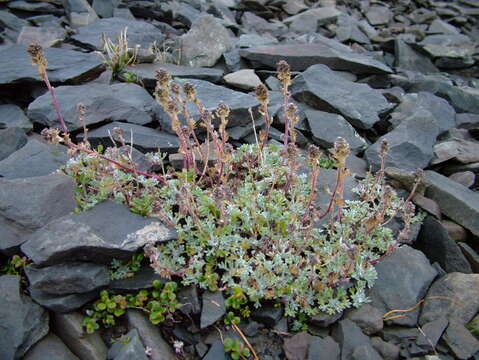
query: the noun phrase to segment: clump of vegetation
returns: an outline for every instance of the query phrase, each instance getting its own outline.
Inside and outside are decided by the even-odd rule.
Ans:
[[[16,275],[23,276],[23,273],[25,266],[32,262],[26,257],[22,257],[18,255],[14,255],[9,259],[2,265],[0,263],[0,274],[11,275]]]
[[[242,343],[237,340],[228,337],[224,339],[223,343],[225,352],[228,353],[233,360],[245,359],[249,359],[251,354],[250,350]]]
[[[163,169],[162,174],[139,171],[128,154],[116,147],[107,148],[103,153],[92,149],[85,135],[81,144],[72,143],[60,114],[63,133],[56,129],[45,130],[44,134],[54,142],[62,142],[68,146],[73,157],[63,171],[78,181],[77,196],[81,205],[87,208],[104,199],[111,198],[123,203],[141,215],[157,217],[178,231],[178,240],[158,245],[151,243],[144,248],[153,268],[163,277],[179,276],[184,285],[193,284],[212,291],[223,290],[230,299],[231,307],[243,306],[245,300],[258,307],[262,301],[269,300],[283,304],[287,316],[313,316],[321,312],[334,313],[367,302],[366,289],[372,286],[377,275],[373,264],[391,252],[409,232],[411,224],[416,221],[414,205],[408,199],[401,199],[384,181],[384,159],[389,145],[384,141],[381,151],[382,165],[377,174],[369,174],[354,190],[356,199],[344,199],[345,179],[350,174],[345,164],[350,151],[348,142],[339,137],[331,151],[336,169],[336,181],[328,205],[320,206],[317,201],[319,189],[317,183],[323,157],[321,151],[312,144],[304,156],[295,144],[295,126],[299,120],[297,107],[289,102],[291,78],[289,65],[282,60],[278,65],[278,74],[284,98],[283,112],[285,128],[282,146],[268,144],[268,135],[272,122],[268,110],[268,90],[263,84],[256,88],[256,97],[260,104],[258,111],[265,119],[265,128],[256,135],[257,143],[233,148],[228,142],[227,126],[230,108],[222,102],[213,112],[206,109],[197,97],[195,87],[187,82],[182,85],[172,82],[171,76],[164,70],[157,71],[156,98],[172,119],[172,126],[179,138],[179,151],[183,157],[183,170]],[[386,225],[396,216],[401,216],[404,226],[396,237]],[[204,143],[213,145],[216,161],[211,165],[210,146],[202,146],[197,136],[198,126],[206,131]],[[200,120],[193,119],[188,110],[188,104],[195,104]],[[162,154],[149,154],[152,163],[162,164]],[[34,61],[43,69],[37,50],[31,49]],[[114,136],[124,145],[122,131],[116,128]],[[235,325],[238,316],[233,312],[228,321]]]
[[[127,66],[135,64],[139,49],[139,45],[132,48],[129,47],[127,37],[127,27],[122,31],[121,31],[116,44],[104,34],[102,34],[103,51],[99,53],[101,56],[106,67],[112,71],[114,76],[118,76]]]
[[[112,260],[109,271],[110,279],[113,280],[125,279],[134,276],[134,274],[140,270],[142,262],[144,258],[144,253],[133,255],[131,259],[126,262],[122,262],[117,259]]]
[[[100,299],[94,302],[92,306],[86,309],[87,316],[84,316],[83,325],[88,333],[92,333],[102,325],[105,327],[110,327],[116,325],[116,318],[122,316],[128,308],[132,308],[139,309],[148,313],[150,321],[154,324],[162,323],[175,312],[179,305],[175,292],[178,285],[174,282],[168,282],[164,285],[156,279],[153,284],[153,290],[142,289],[135,293],[123,295],[112,295],[106,290],[100,291]]]

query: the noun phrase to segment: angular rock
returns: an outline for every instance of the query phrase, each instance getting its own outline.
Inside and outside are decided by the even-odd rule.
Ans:
[[[79,360],[79,358],[73,354],[63,342],[57,336],[52,333],[50,333],[39,341],[33,346],[30,349],[25,355],[24,360]]]
[[[474,273],[479,273],[479,255],[472,247],[467,244],[463,242],[458,242],[458,244],[467,260],[468,260]]]
[[[463,58],[472,56],[475,52],[473,43],[469,37],[461,34],[456,35],[446,34],[448,35],[440,34],[436,35],[429,35],[418,44],[432,57],[436,58],[440,57],[453,58]]]
[[[4,129],[13,128],[17,127],[22,129],[25,132],[29,132],[33,129],[33,125],[25,115],[22,109],[16,105],[12,104],[2,104],[0,107],[0,129]]]
[[[278,40],[275,38],[269,35],[261,35],[253,33],[249,34],[244,34],[240,35],[237,45],[240,48],[247,48],[259,46],[270,45],[274,45],[278,44]]]
[[[66,31],[62,28],[58,26],[50,26],[40,27],[28,26],[24,26],[21,31],[18,37],[17,42],[19,44],[29,45],[33,43],[36,43],[42,46],[43,48],[47,48],[53,46],[59,42],[63,41],[66,36]]]
[[[127,321],[128,319],[129,329],[136,329],[142,342],[146,348],[150,348],[150,353],[149,360],[157,360],[174,359],[176,358],[170,346],[163,338],[158,327],[152,324],[149,320],[147,315],[138,310],[130,309],[126,313]]]
[[[472,171],[466,171],[462,172],[457,172],[449,176],[450,179],[464,186],[469,188],[473,186],[475,184],[476,176]]]
[[[223,317],[226,313],[226,309],[222,292],[219,291],[215,292],[210,292],[208,291],[203,294],[202,299],[202,307],[200,324],[201,330],[213,324],[218,320]]]
[[[338,344],[329,336],[322,338],[315,336],[311,338],[311,342],[309,343],[307,360],[340,360],[340,348]]]
[[[0,161],[6,158],[14,152],[22,147],[26,144],[28,139],[23,130],[17,127],[14,127],[3,130],[0,130]]]
[[[147,289],[152,288],[153,281],[157,280],[163,283],[165,283],[167,280],[158,275],[152,267],[148,266],[143,266],[140,270],[136,272],[130,277],[120,279],[112,280],[108,285],[109,290],[116,292],[122,292],[136,290]]]
[[[458,245],[449,236],[447,231],[438,220],[428,215],[424,221],[415,246],[417,249],[422,251],[428,258],[431,262],[438,262],[447,273],[454,272],[471,273],[472,271],[469,263],[461,251]]]
[[[133,329],[123,336],[124,339],[128,339],[127,343],[120,340],[114,343],[109,350],[107,355],[107,359],[116,360],[149,360],[145,352],[145,349],[139,337],[138,331],[137,329]]]
[[[27,26],[29,22],[25,20],[18,17],[11,13],[12,12],[2,10],[1,12],[0,10],[0,25],[4,28],[6,28],[16,32],[20,32],[23,26]]]
[[[437,202],[444,214],[479,237],[479,195],[475,192],[460,184],[448,178],[433,171],[425,171],[425,183],[429,185],[426,192],[426,196]]]
[[[430,25],[429,24],[428,32],[432,34],[443,34],[456,35],[460,34],[456,27],[440,19],[434,19],[436,20],[432,21]]]
[[[29,139],[25,145],[0,162],[0,176],[9,179],[27,178],[34,177],[45,176],[50,174],[66,164],[68,157],[66,151],[66,147],[59,145],[46,144],[34,139]]]
[[[453,321],[451,321],[447,329],[443,338],[446,343],[452,351],[456,357],[456,359],[465,360],[470,358],[476,354],[479,350],[479,341],[460,323]]]
[[[129,124],[121,122],[112,122],[112,123],[105,125],[93,130],[88,133],[88,139],[92,146],[96,147],[101,144],[105,147],[113,146],[110,136],[111,133],[115,140],[118,140],[117,135],[113,134],[113,129],[118,128],[123,131],[125,139],[129,140],[132,133],[133,139],[133,147],[144,153],[149,152],[155,152],[159,149],[163,152],[171,153],[177,151],[179,145],[179,141],[177,136],[165,132],[142,126],[133,124]],[[77,139],[82,139],[84,134],[80,134]]]
[[[25,273],[28,279],[31,288],[55,295],[63,295],[75,293],[85,293],[108,285],[110,281],[108,270],[106,266],[89,263],[73,262],[41,268],[34,265],[25,266]]]
[[[296,100],[304,102],[311,106],[320,110],[331,111],[339,113],[345,117],[352,125],[365,129],[371,128],[379,119],[379,114],[383,113],[390,109],[391,105],[387,101],[380,93],[365,84],[359,84],[346,80],[332,71],[326,65],[313,65],[295,78],[290,89],[291,93]]]
[[[212,344],[210,348],[206,354],[203,358],[203,360],[227,360],[228,358],[225,352],[223,343],[222,342],[218,340]]]
[[[384,25],[388,23],[391,19],[392,17],[392,13],[390,9],[388,7],[384,6],[377,6],[375,5],[370,7],[366,14],[366,17],[370,24],[374,26],[379,25]]]
[[[404,70],[415,71],[423,73],[434,73],[439,71],[430,59],[416,51],[403,41],[396,38],[395,43],[395,67]]]
[[[3,295],[2,306],[0,309],[0,332],[2,335],[0,338],[0,346],[2,359],[20,359],[31,347],[48,333],[49,329],[49,315],[43,308],[31,301],[31,299],[21,293],[20,284],[20,277],[12,275],[4,275],[0,277],[0,290]]]
[[[276,69],[276,63],[281,60],[287,61],[293,71],[303,71],[315,64],[324,64],[334,70],[350,71],[356,74],[387,74],[392,71],[387,65],[366,55],[355,53],[348,47],[335,40],[325,38],[318,35],[316,44],[287,44],[264,46],[241,50],[240,52],[241,56],[246,58],[254,63],[258,63],[273,69]]]
[[[400,350],[398,346],[392,343],[384,341],[379,337],[372,337],[371,340],[372,345],[377,352],[382,356],[384,360],[395,360],[399,359],[399,356]]]
[[[38,289],[33,288],[29,288],[30,295],[35,302],[52,311],[58,313],[68,313],[81,308],[84,305],[99,297],[99,291],[95,290],[89,292],[76,294],[56,295],[50,294]]]
[[[20,11],[40,13],[49,13],[60,14],[63,12],[53,5],[47,2],[38,1],[36,2],[30,2],[22,0],[16,0],[8,3],[7,7],[10,9]]]
[[[326,25],[335,22],[341,12],[335,8],[331,7],[319,7],[312,9],[308,10],[287,18],[283,20],[284,24],[288,25],[290,30],[300,33],[316,32],[320,26]]]
[[[255,74],[254,70],[250,69],[243,69],[238,71],[228,74],[224,76],[224,81],[230,86],[245,90],[254,90],[258,85],[262,84],[260,78]]]
[[[326,328],[333,324],[342,317],[343,313],[341,312],[334,314],[329,314],[322,312],[310,318],[309,323],[310,323],[315,326],[321,328]]]
[[[66,12],[67,12],[70,24],[70,26],[74,28],[86,26],[98,19],[97,15],[93,9],[87,1],[88,0],[64,0],[63,3]]]
[[[88,261],[96,263],[110,263],[113,258],[124,260],[129,259],[138,249],[151,242],[161,242],[176,239],[176,231],[151,218],[145,218],[139,215],[131,213],[126,206],[110,201],[105,201],[87,211],[77,214],[67,215],[51,222],[32,235],[22,247],[22,251],[33,260],[36,265],[43,266],[58,264],[68,260]]]
[[[369,296],[371,300],[370,304],[384,314],[391,309],[407,309],[417,304],[425,295],[431,283],[436,276],[437,272],[431,265],[423,253],[408,246],[404,245],[395,250],[392,254],[388,256],[375,265],[378,276],[374,286],[369,292]],[[405,316],[401,318],[390,320],[395,324],[415,327],[419,313],[419,308],[404,314]]]
[[[343,137],[348,142],[353,153],[359,152],[365,149],[367,145],[366,142],[345,119],[341,115],[329,113],[313,109],[304,111],[310,128],[313,135],[313,141],[325,148],[332,148],[338,137]]]
[[[416,344],[418,345],[430,349],[428,350],[433,350],[440,339],[444,331],[448,325],[448,320],[444,318],[439,318],[423,325],[421,334],[417,337]]]
[[[213,66],[221,56],[232,48],[232,40],[226,28],[214,17],[209,15],[199,17],[192,26],[188,33],[181,37],[181,64],[196,67],[204,66],[209,67]]]
[[[454,138],[450,140],[437,143],[434,147],[434,152],[437,158],[431,163],[436,164],[451,160],[464,164],[474,163],[479,161],[479,143],[462,139]]]
[[[308,349],[313,337],[308,333],[303,331],[294,335],[294,336],[286,340],[285,341],[283,347],[286,357],[286,359],[291,360],[302,360],[307,358],[308,353]]]
[[[479,309],[479,274],[449,273],[433,283],[426,295],[428,298],[423,305],[419,323],[422,325],[442,317],[446,317],[450,321],[454,321],[460,324],[465,325],[472,319]]]
[[[343,360],[352,359],[353,354],[360,347],[364,347],[364,349],[360,351],[365,351],[371,355],[362,358],[367,359],[381,359],[380,355],[376,351],[372,346],[370,339],[366,336],[356,324],[350,320],[346,319],[339,322],[332,332],[332,338],[340,344],[341,352],[341,359]]]
[[[276,37],[280,36],[287,32],[287,26],[279,21],[268,21],[262,17],[258,16],[251,12],[247,11],[242,14],[241,19],[242,31],[249,33],[267,34]]]
[[[96,78],[104,69],[99,56],[93,53],[84,53],[66,49],[54,48],[48,48],[43,51],[48,61],[47,71],[49,78],[52,83],[62,83],[64,82],[77,83]],[[6,45],[0,51],[0,67],[2,71],[0,74],[0,86],[19,84],[43,83],[40,78],[36,67],[31,65],[31,59],[27,52],[27,47],[23,45]],[[15,59],[15,61],[10,60]]]
[[[252,318],[272,329],[280,320],[283,315],[283,308],[280,306],[276,306],[273,304],[264,304],[259,308],[254,310],[251,315]]]
[[[185,66],[168,63],[154,63],[152,64],[137,64],[126,68],[126,71],[134,73],[143,83],[145,87],[153,89],[156,85],[156,72],[160,69],[164,69],[174,78],[187,78],[204,80],[216,83],[222,79],[223,71],[219,69],[211,68],[206,68]]]
[[[178,292],[177,296],[179,301],[182,305],[179,310],[184,313],[190,315],[195,314],[199,314],[201,311],[201,304],[199,299],[197,287],[195,286],[190,286],[186,287],[182,287]]]
[[[337,21],[336,38],[343,43],[348,42],[355,42],[361,44],[369,44],[370,41],[368,37],[361,29],[359,21],[348,15],[343,14],[338,17]]]
[[[82,325],[84,315],[78,312],[74,312],[65,314],[56,313],[53,313],[53,331],[68,347],[73,353],[81,359],[101,360],[105,360],[107,355],[108,350],[99,333],[95,332],[91,334],[87,334]]]
[[[86,106],[85,119],[86,126],[107,121],[126,121],[134,124],[143,125],[152,122],[155,117],[155,112],[159,112],[159,107],[156,102],[145,89],[138,85],[130,83],[125,83],[110,85],[93,83],[77,86],[61,86],[56,89],[57,99],[62,109],[67,128],[71,131],[82,129],[83,126],[78,119],[78,112],[77,107],[80,103]],[[55,110],[51,104],[51,98],[48,93],[39,97],[29,105],[27,115],[34,122],[50,127],[60,127]]]
[[[371,335],[376,333],[382,330],[383,326],[383,322],[382,313],[374,307],[368,304],[365,304],[360,307],[346,312],[345,318],[346,318],[356,323],[366,335]]]
[[[117,5],[119,4],[119,0],[93,0],[92,7],[96,14],[102,18],[106,18],[113,17],[114,10]]]

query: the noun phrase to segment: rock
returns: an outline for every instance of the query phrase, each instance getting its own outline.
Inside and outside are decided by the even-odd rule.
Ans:
[[[23,44],[27,46],[33,43],[40,44],[43,48],[47,48],[53,46],[59,42],[63,41],[66,36],[66,32],[63,28],[56,26],[35,27],[33,26],[24,26],[21,31],[18,37],[17,42],[19,44]]]
[[[244,69],[228,74],[224,76],[224,81],[229,85],[240,89],[249,90],[254,90],[257,86],[262,84],[260,78],[255,74],[254,70],[250,69]]]
[[[23,179],[9,180],[0,178],[0,218],[5,220],[5,226],[2,226],[2,237],[0,237],[0,252],[14,252],[26,239],[27,234],[40,228],[49,222],[74,210],[76,206],[74,198],[74,184],[71,178],[58,174],[53,175]],[[11,223],[12,228],[6,225]]]
[[[33,346],[30,349],[25,355],[24,360],[79,360],[79,358],[73,354],[63,342],[57,336],[52,333],[50,333],[39,341]]]
[[[454,35],[458,35],[460,34],[456,27],[440,19],[434,19],[429,26],[428,31],[431,34],[443,34]]]
[[[178,291],[177,297],[180,304],[182,304],[179,310],[188,315],[198,315],[201,311],[201,306],[198,293],[198,290],[196,286],[189,286],[183,287]]]
[[[308,333],[303,331],[294,335],[294,336],[286,340],[285,341],[283,347],[286,357],[286,359],[291,360],[303,360],[307,359],[308,353],[308,349],[313,337]]]
[[[426,296],[427,298],[423,305],[419,323],[422,325],[444,316],[450,321],[454,321],[460,324],[465,325],[472,319],[479,309],[479,274],[449,273],[434,282],[428,291]]]
[[[298,14],[284,19],[283,22],[284,24],[288,25],[290,30],[300,33],[317,32],[319,27],[325,25],[335,22],[341,12],[335,8],[331,7],[318,7],[302,12]]]
[[[137,45],[139,45],[146,50],[155,40],[157,44],[161,44],[165,39],[165,35],[153,25],[143,21],[114,17],[114,18],[99,19],[86,26],[80,27],[76,35],[71,38],[86,47],[93,50],[103,50],[102,35],[103,34],[116,44],[121,32],[127,28],[127,34],[128,46],[132,48]]]
[[[383,140],[387,140],[389,144],[389,149],[385,158],[385,167],[393,167],[413,171],[419,168],[424,168],[429,164],[433,157],[433,146],[439,133],[436,123],[436,118],[428,111],[421,109],[405,119],[393,130],[380,138],[365,151],[365,157],[374,172],[380,168],[380,148]]]
[[[377,6],[375,5],[370,7],[366,14],[366,17],[370,24],[374,26],[387,24],[391,20],[392,16],[391,10],[387,7],[383,6]]]
[[[458,172],[453,174],[449,176],[449,180],[450,179],[464,186],[469,188],[473,186],[475,184],[476,176],[472,171],[466,171],[462,172]]]
[[[52,311],[58,313],[68,313],[75,310],[80,309],[84,305],[99,297],[99,291],[95,290],[89,292],[76,294],[56,295],[48,293],[36,288],[29,288],[30,295],[35,302]]]
[[[374,286],[369,292],[369,296],[371,300],[371,305],[379,310],[383,314],[393,309],[408,309],[418,303],[425,295],[431,283],[436,276],[437,272],[431,265],[423,253],[406,245],[402,245],[391,254],[375,265],[378,276]],[[414,310],[403,314],[404,317],[391,320],[394,324],[408,326],[415,326],[419,313],[419,307]]]
[[[67,314],[53,313],[53,328],[54,332],[68,347],[73,353],[81,359],[101,360],[105,360],[107,355],[107,348],[98,332],[87,334],[82,325],[83,315],[77,312],[73,312]]]
[[[403,41],[399,39],[395,39],[395,64],[396,68],[404,70],[414,71],[424,73],[434,73],[439,71],[430,59],[416,51]]]
[[[434,350],[448,324],[448,320],[442,317],[430,322],[423,325],[421,334],[417,337],[416,344],[429,350]]]
[[[449,160],[453,160],[460,163],[465,164],[473,163],[479,161],[479,143],[462,139],[455,138],[450,140],[438,143],[434,147],[434,152],[436,156],[432,163],[434,164],[438,164]]]
[[[470,358],[476,354],[479,350],[479,341],[460,323],[453,321],[451,321],[447,329],[443,338],[446,343],[452,351],[456,357],[456,359],[465,360]]]
[[[45,2],[40,1],[32,3],[27,1],[21,0],[16,0],[8,3],[7,7],[12,10],[41,13],[52,13],[57,15],[62,14],[62,11],[56,7],[52,4]]]
[[[311,106],[320,110],[333,111],[341,114],[354,126],[364,129],[370,129],[379,119],[379,114],[386,112],[392,107],[383,96],[378,92],[365,84],[359,84],[346,80],[332,71],[326,65],[313,65],[295,78],[290,89],[291,93],[296,100],[304,102]]]
[[[200,324],[201,330],[213,324],[218,320],[223,317],[226,313],[226,309],[222,292],[219,291],[215,292],[210,292],[208,291],[203,294],[202,299],[202,307]]]
[[[328,149],[333,147],[335,142],[338,137],[343,137],[348,142],[353,153],[356,153],[364,150],[367,145],[366,142],[344,118],[340,115],[311,109],[312,110],[305,110],[305,114],[310,128],[313,135],[313,141],[324,148]]]
[[[46,144],[30,138],[25,145],[0,162],[0,176],[6,179],[12,179],[36,177],[45,176],[50,174],[66,164],[68,157],[66,153],[66,147],[59,145]]]
[[[351,359],[356,360],[382,359],[382,358],[372,346],[368,346],[362,345],[357,347],[356,347],[351,355]]]
[[[249,34],[244,34],[240,35],[237,45],[240,48],[247,48],[259,46],[270,45],[274,45],[278,44],[278,40],[270,35],[266,34],[265,35],[261,35],[253,33]]]
[[[471,247],[467,244],[463,242],[458,242],[458,245],[461,249],[464,255],[469,262],[474,273],[479,273],[479,254]]]
[[[193,24],[188,32],[180,38],[181,44],[181,64],[196,67],[206,66],[209,67],[213,66],[221,56],[232,48],[232,40],[226,28],[214,17],[210,15],[205,15],[198,18]]]
[[[188,28],[190,28],[195,21],[203,14],[194,7],[186,3],[175,2],[173,1],[167,3],[164,8],[168,11],[172,12],[173,19],[174,19],[180,22]]]
[[[380,355],[376,351],[372,346],[370,339],[365,335],[364,335],[359,327],[350,320],[346,319],[340,321],[332,331],[332,338],[339,343],[341,350],[341,359],[345,360],[348,359],[353,359],[353,354],[358,351],[357,355],[367,353],[366,357],[358,356],[355,358],[370,359],[381,359]],[[361,347],[365,347],[362,349],[357,349]]]
[[[119,1],[117,0],[93,0],[92,7],[96,14],[102,18],[106,18],[113,17],[115,7],[118,5]]]
[[[359,21],[350,16],[343,14],[338,17],[337,21],[336,38],[341,42],[355,42],[361,44],[369,44],[370,42],[368,37],[361,29]]]
[[[227,360],[228,358],[224,350],[224,346],[222,342],[221,341],[217,341],[212,344],[210,348],[206,354],[203,358],[203,360]]]
[[[31,265],[25,267],[25,273],[28,279],[31,288],[40,290],[53,295],[62,295],[76,293],[85,293],[108,285],[110,281],[108,270],[106,266],[89,263],[73,262],[41,268]]]
[[[456,123],[459,128],[473,126],[479,125],[479,114],[460,113],[462,114],[456,114]],[[0,108],[1,110],[1,105]]]
[[[0,129],[16,128],[21,128],[25,132],[29,132],[33,129],[33,125],[25,115],[22,109],[16,105],[12,104],[2,104],[0,107]]]
[[[157,280],[165,284],[167,280],[158,275],[152,267],[148,266],[143,266],[136,272],[130,277],[112,280],[108,285],[109,290],[113,292],[121,292],[137,290],[146,289],[152,288],[153,281]]]
[[[180,78],[199,79],[217,83],[223,78],[223,70],[212,68],[205,68],[185,66],[178,65],[167,63],[154,63],[152,64],[137,64],[133,66],[127,66],[126,71],[134,73],[144,85],[148,88],[154,89],[156,85],[156,71],[160,69],[165,69],[174,79]]]
[[[465,229],[461,226],[456,223],[449,220],[442,220],[441,223],[443,226],[447,231],[451,239],[452,239],[457,242],[465,241],[467,238],[467,233]]]
[[[86,0],[64,0],[63,5],[68,15],[70,26],[74,28],[87,26],[94,22],[98,17],[94,10]]]
[[[399,354],[400,350],[398,346],[389,342],[386,342],[379,337],[372,337],[371,339],[371,343],[374,349],[382,356],[384,360],[395,360],[399,359]]]
[[[433,171],[425,171],[425,183],[429,185],[426,192],[426,196],[437,202],[444,214],[479,237],[479,195],[462,185],[448,178]]]
[[[280,36],[287,32],[287,26],[281,22],[277,21],[268,21],[263,18],[256,15],[248,11],[243,13],[241,17],[242,30],[247,33],[251,33],[266,34],[276,37]]]
[[[23,295],[20,288],[20,277],[12,275],[4,275],[0,277],[0,290],[3,295],[2,306],[0,310],[0,328],[2,335],[0,338],[0,347],[2,350],[2,358],[7,359],[20,359],[31,347],[48,333],[49,329],[49,317],[48,313],[38,305],[32,302],[31,299]]]
[[[329,314],[322,312],[316,315],[315,315],[309,319],[309,323],[310,323],[315,326],[321,328],[326,328],[333,324],[342,317],[343,313],[342,312],[334,314]]]
[[[472,271],[469,263],[461,251],[459,247],[449,236],[447,231],[438,220],[428,215],[424,221],[415,246],[425,254],[431,262],[438,262],[447,273],[454,272],[471,273]]]
[[[4,130],[0,130],[0,161],[6,158],[11,154],[22,147],[26,144],[28,139],[23,130],[17,127],[12,127]]]
[[[116,360],[148,360],[145,349],[139,337],[138,331],[137,329],[133,329],[127,333],[123,338],[128,339],[128,342],[118,341],[113,344],[109,350],[107,355],[107,359]]]
[[[449,62],[449,67],[447,62],[440,62],[436,61],[436,63],[439,67],[454,68],[468,67],[473,64],[473,60],[471,58],[475,51],[474,43],[465,35],[460,34],[458,35],[449,35],[439,34],[437,35],[430,35],[420,42],[419,44],[425,52],[434,58],[438,58],[453,59],[453,62]]]
[[[376,333],[382,330],[383,326],[383,322],[382,313],[374,307],[368,304],[365,304],[360,307],[346,312],[345,318],[346,318],[352,321],[361,328],[362,331],[367,335],[371,335]]]
[[[96,263],[110,263],[112,259],[127,260],[139,249],[148,243],[153,242],[157,243],[176,239],[176,231],[151,218],[146,218],[130,212],[126,206],[110,201],[105,201],[86,211],[78,214],[66,215],[51,222],[35,233],[22,246],[22,251],[38,265],[43,266],[58,264],[68,259],[68,261],[88,261]]]
[[[2,10],[1,12],[0,10],[0,25],[4,28],[10,29],[11,30],[15,32],[20,32],[23,26],[27,26],[29,22],[25,20],[18,17],[11,13],[12,12]]]
[[[61,83],[65,82],[78,83],[95,78],[103,71],[103,66],[100,59],[97,54],[91,53],[83,53],[71,50],[56,48],[48,48],[43,51],[48,61],[47,72],[51,83]],[[0,85],[4,86],[9,85],[40,83],[41,81],[36,67],[31,65],[31,59],[27,52],[27,47],[23,45],[6,45],[0,51],[0,66],[3,70],[0,75]]]
[[[309,343],[307,360],[340,360],[340,348],[338,344],[329,336],[322,338],[314,336]]]
[[[157,152],[159,148],[163,152],[171,153],[177,151],[179,146],[179,141],[177,136],[166,132],[134,124],[129,124],[115,121],[88,132],[88,139],[92,146],[96,147],[101,144],[106,148],[113,145],[110,136],[111,133],[115,140],[118,140],[118,136],[112,133],[114,128],[118,128],[122,130],[126,141],[129,141],[131,135],[133,138],[133,147],[142,152],[142,153],[151,152]],[[83,139],[83,134],[79,134],[77,139]]]
[[[315,64],[324,64],[334,70],[350,71],[356,74],[387,74],[391,72],[390,68],[381,62],[366,55],[355,53],[348,47],[334,40],[319,36],[317,36],[317,43],[309,44],[285,44],[266,46],[261,46],[240,51],[241,56],[253,62],[275,69],[278,61],[283,60],[287,61],[290,66],[292,71],[303,71]]]
[[[130,83],[122,83],[113,85],[99,84],[88,84],[77,86],[61,86],[56,89],[57,99],[62,109],[67,128],[71,131],[82,129],[83,126],[78,119],[79,114],[77,108],[80,103],[86,106],[85,119],[85,126],[110,121],[127,121],[132,124],[143,125],[152,122],[155,117],[155,112],[159,112],[159,106],[143,87]],[[29,105],[27,115],[34,122],[50,127],[61,127],[51,103],[51,98],[48,93],[39,97]]]
[[[163,338],[158,327],[152,324],[149,320],[147,315],[138,310],[130,309],[126,313],[127,321],[128,319],[129,329],[136,329],[142,342],[145,347],[150,349],[149,359],[156,360],[176,359],[176,358],[170,346]]]
[[[272,328],[279,322],[283,315],[283,308],[280,306],[276,306],[273,304],[268,304],[264,303],[260,308],[254,310],[251,315],[252,318],[270,328]]]

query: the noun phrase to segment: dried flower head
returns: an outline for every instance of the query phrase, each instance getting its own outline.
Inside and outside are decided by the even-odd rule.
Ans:
[[[47,61],[44,55],[43,49],[41,45],[37,44],[32,44],[28,47],[27,51],[29,55],[30,55],[32,60],[32,64],[35,65],[42,66],[46,68],[47,64]]]
[[[170,99],[167,104],[166,110],[168,114],[175,115],[179,114],[180,113],[180,109],[178,103],[175,99]]]
[[[290,67],[289,65],[286,61],[282,60],[277,63],[277,73],[278,71],[277,77],[282,83],[285,88],[289,86],[291,81],[291,76]]]
[[[256,86],[255,91],[257,100],[262,104],[267,104],[269,101],[268,95],[269,96],[267,87],[263,84],[260,84]]]
[[[380,151],[381,155],[383,155],[389,151],[389,142],[385,139],[383,139],[380,145]]]
[[[311,161],[315,161],[319,159],[321,157],[322,153],[321,151],[316,145],[310,144],[308,148],[308,157],[310,160]]]
[[[156,71],[156,75],[155,76],[157,83],[157,87],[161,88],[162,89],[169,89],[171,81],[171,75],[164,69],[160,69]]]
[[[194,86],[191,83],[187,82],[183,85],[183,90],[186,96],[189,101],[195,101],[196,95],[196,90]]]
[[[230,110],[229,106],[222,102],[220,102],[216,110],[216,115],[224,121],[223,119],[225,119],[229,116],[230,112]]]
[[[180,86],[176,83],[171,83],[171,89],[172,93],[173,93],[177,96],[181,95],[180,94]]]
[[[298,107],[293,103],[288,103],[285,112],[287,117],[291,120],[292,120],[295,118],[298,111]]]
[[[350,152],[350,148],[348,143],[344,138],[340,137],[338,137],[334,144],[333,155],[333,157],[337,160],[338,164],[338,167],[344,167],[345,165],[346,158],[348,157]]]
[[[41,131],[41,134],[46,141],[52,144],[57,144],[62,143],[63,139],[60,135],[60,130],[56,128],[46,128]]]

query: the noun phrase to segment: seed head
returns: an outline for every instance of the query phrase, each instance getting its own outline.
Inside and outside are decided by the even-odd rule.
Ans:
[[[196,96],[196,90],[194,86],[191,83],[187,82],[183,85],[183,90],[188,100],[193,101],[195,100]]]
[[[385,139],[383,139],[380,146],[380,153],[383,154],[387,153],[389,150],[389,142]]]
[[[41,131],[41,134],[46,141],[51,144],[58,144],[62,142],[63,140],[61,136],[60,135],[60,130],[56,128],[46,128]]]
[[[291,79],[291,75],[290,68],[289,64],[286,61],[282,60],[277,63],[277,73],[278,71],[277,77],[283,84],[284,88],[285,87],[289,86]]]
[[[172,99],[170,99],[167,104],[166,110],[167,112],[168,113],[172,115],[177,115],[180,111],[180,109],[176,100]]]
[[[164,69],[160,69],[156,71],[156,73],[155,77],[157,82],[157,86],[162,89],[169,89],[171,81],[171,75]]]
[[[318,160],[321,156],[322,153],[321,152],[319,148],[315,145],[311,144],[308,148],[308,156],[311,161],[313,161]]]
[[[268,97],[268,91],[267,87],[263,84],[259,84],[258,86],[257,84],[255,91],[257,100],[262,104],[267,104],[269,100]]]
[[[345,165],[346,158],[347,158],[350,152],[350,148],[348,143],[344,138],[340,137],[338,137],[334,144],[333,157],[337,160],[338,164],[339,165],[344,167]]]
[[[44,55],[43,49],[41,45],[37,44],[30,44],[27,50],[32,59],[32,64],[46,67],[47,65],[47,61]]]
[[[297,106],[293,103],[289,103],[286,108],[285,112],[287,117],[290,119],[296,118],[295,117],[296,113],[297,115],[298,110]]]

